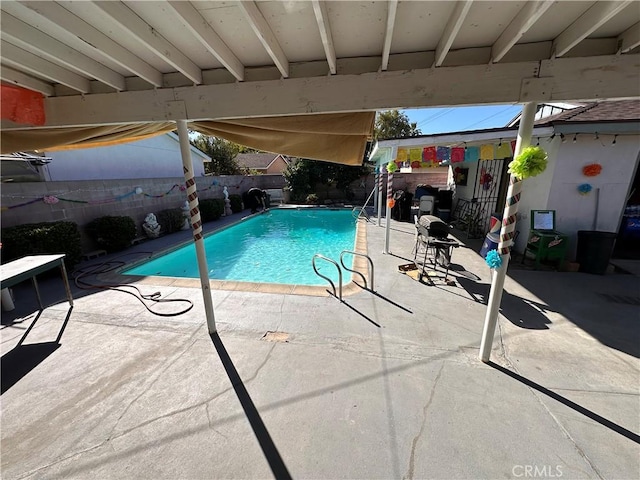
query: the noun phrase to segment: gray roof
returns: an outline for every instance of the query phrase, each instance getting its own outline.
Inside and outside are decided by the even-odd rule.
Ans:
[[[241,153],[234,157],[239,166],[252,169],[266,169],[280,154],[266,153]],[[283,157],[286,162],[286,158],[283,155]]]

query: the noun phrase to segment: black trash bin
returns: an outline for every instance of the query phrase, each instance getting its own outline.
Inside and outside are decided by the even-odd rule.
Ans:
[[[578,231],[577,251],[576,260],[580,264],[579,271],[582,272],[602,275],[605,274],[611,257],[616,237],[616,233],[599,231]]]

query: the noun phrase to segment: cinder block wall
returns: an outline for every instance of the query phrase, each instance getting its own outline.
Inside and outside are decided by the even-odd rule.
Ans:
[[[1,192],[2,198],[1,227],[6,227],[30,223],[49,222],[63,220],[76,222],[80,228],[84,252],[96,248],[85,234],[82,227],[96,218],[109,215],[126,215],[132,217],[137,226],[138,232],[142,236],[141,226],[147,213],[156,213],[165,209],[182,207],[186,199],[186,192],[177,187],[172,190],[173,185],[184,185],[184,178],[161,178],[157,179],[144,179],[45,182],[3,183]],[[258,175],[254,176],[232,176],[200,177],[196,179],[199,199],[223,198],[223,187],[227,186],[229,194],[241,194],[253,187],[265,189],[270,188],[282,188],[285,184],[283,175]],[[75,201],[60,200],[57,204],[47,204],[42,200],[23,206],[18,205],[46,196],[53,196]],[[135,194],[117,201],[109,201],[133,191],[138,187],[142,189],[143,194]],[[155,195],[167,194],[159,198],[148,197],[144,194]]]

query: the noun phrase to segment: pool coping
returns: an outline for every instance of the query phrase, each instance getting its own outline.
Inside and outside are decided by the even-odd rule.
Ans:
[[[143,276],[122,274],[122,272],[148,260],[175,250],[192,243],[193,239],[178,243],[160,252],[155,252],[151,257],[132,262],[114,271],[98,275],[99,280],[111,284],[134,284],[196,288],[202,288],[201,278],[192,278],[157,276]],[[253,292],[313,296],[330,296],[330,285],[318,286],[250,282],[209,279],[209,287],[214,290]],[[342,285],[342,296],[352,295],[362,290],[361,286],[354,281],[362,275],[367,279],[369,274],[369,264],[363,256],[356,255],[353,260],[352,273],[349,282]],[[356,235],[354,249],[357,253],[367,255],[367,244],[366,219],[361,217],[356,222]],[[220,227],[211,231],[207,235],[214,234],[236,225],[263,212],[254,214],[243,217],[237,221]],[[282,209],[298,208],[295,206],[287,206]],[[309,206],[299,206],[303,208],[309,208]]]

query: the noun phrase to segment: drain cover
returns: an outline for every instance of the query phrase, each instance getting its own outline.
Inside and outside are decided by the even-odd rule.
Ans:
[[[267,341],[274,342],[287,343],[289,338],[289,334],[285,332],[272,331],[268,331],[263,335],[262,339]]]

